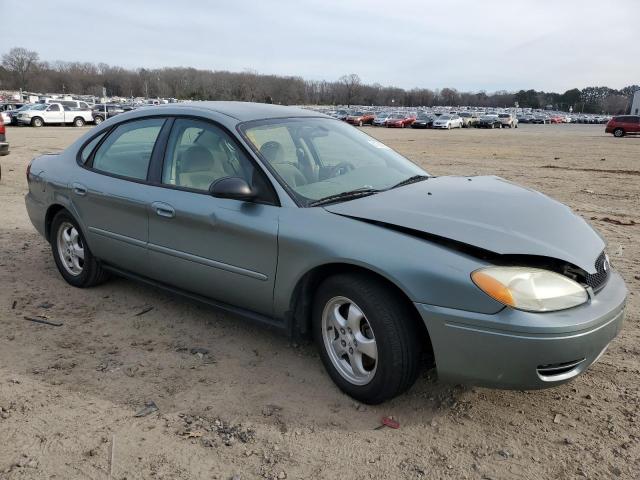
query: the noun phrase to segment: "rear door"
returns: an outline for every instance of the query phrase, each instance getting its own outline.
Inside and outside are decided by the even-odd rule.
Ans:
[[[121,123],[106,133],[95,138],[82,150],[80,161],[86,162],[75,180],[70,186],[73,201],[85,227],[89,247],[96,256],[106,262],[122,269],[147,276],[149,272],[146,245],[148,241],[148,206],[153,197],[153,187],[147,184],[148,169],[158,139],[166,122],[165,118],[142,118]]]
[[[167,146],[163,164],[158,170],[158,179],[161,186],[155,187],[149,202],[149,259],[153,269],[152,276],[158,280],[218,301],[252,310],[265,315],[272,315],[273,291],[277,261],[277,241],[279,210],[274,194],[263,174],[228,133],[216,124],[203,120],[188,118],[177,118],[174,122]],[[210,185],[216,180],[231,176],[242,177],[260,193],[257,200],[250,202],[212,197],[208,192]]]

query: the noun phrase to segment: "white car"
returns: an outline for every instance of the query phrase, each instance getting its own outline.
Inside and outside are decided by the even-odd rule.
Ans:
[[[433,128],[443,129],[462,128],[463,124],[462,118],[457,115],[442,115],[434,120],[433,124]]]
[[[43,100],[41,100],[37,103],[47,104],[51,104],[58,103],[65,106],[75,109],[80,109],[82,110],[87,109],[91,110],[91,106],[87,102],[76,100],[62,100],[47,98]]]
[[[63,105],[59,103],[53,103],[49,104],[43,103],[34,105],[30,108],[22,111],[18,114],[17,119],[18,124],[25,125],[30,125],[36,127],[40,127],[46,124],[72,124],[77,127],[81,127],[90,122],[94,122],[91,110],[75,110]]]
[[[502,124],[503,129],[504,128],[508,127],[509,128],[518,128],[518,124],[519,122],[517,118],[509,113],[500,113],[499,115],[498,113],[498,118]]]

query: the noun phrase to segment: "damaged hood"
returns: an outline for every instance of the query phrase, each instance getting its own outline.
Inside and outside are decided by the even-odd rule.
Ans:
[[[604,248],[606,244],[590,225],[566,206],[538,192],[517,185],[495,176],[475,177],[432,177],[423,181],[369,196],[323,207],[329,212],[367,221],[372,221],[418,231],[452,240],[500,254],[534,255],[555,258],[571,263],[590,273],[596,273],[595,261]]]

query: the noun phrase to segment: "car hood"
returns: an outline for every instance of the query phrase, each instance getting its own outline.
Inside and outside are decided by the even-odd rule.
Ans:
[[[536,191],[519,186],[501,178],[492,176],[475,177],[431,177],[427,180],[377,194],[324,207],[327,211],[352,218],[380,223],[426,233],[476,247],[499,254],[530,255],[549,257],[566,261],[590,273],[596,273],[595,261],[606,245],[604,241],[588,223],[564,205]]]

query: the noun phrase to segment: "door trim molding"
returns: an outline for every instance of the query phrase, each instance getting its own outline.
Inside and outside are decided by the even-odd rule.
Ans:
[[[131,237],[94,227],[89,227],[88,230],[92,233],[140,247],[147,248],[148,250],[164,254],[203,265],[241,275],[261,281],[268,281],[268,276],[262,273],[202,257],[155,244],[150,243]]]
[[[88,231],[95,234],[127,243],[131,244],[135,246],[146,248],[147,246],[147,242],[131,237],[105,230],[95,227],[88,227]]]
[[[149,250],[164,254],[185,260],[237,274],[262,281],[268,281],[268,276],[264,274],[232,265],[202,257],[155,244],[150,243],[146,245]]]

